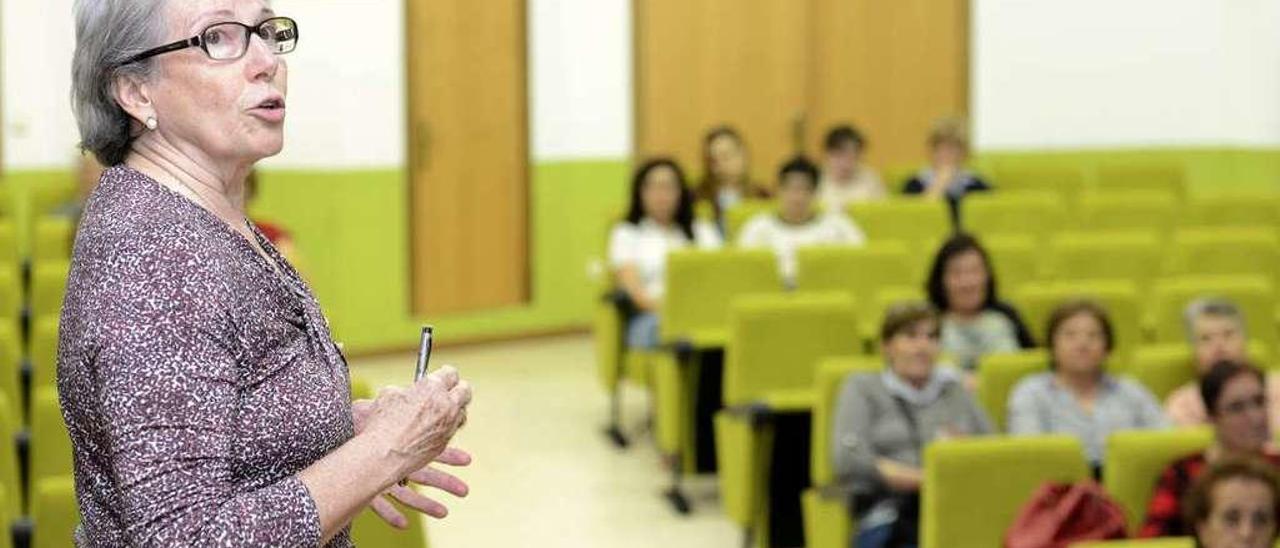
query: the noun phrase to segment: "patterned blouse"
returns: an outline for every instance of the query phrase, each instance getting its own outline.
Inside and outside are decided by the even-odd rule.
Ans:
[[[1141,538],[1148,538],[1178,536],[1189,536],[1194,534],[1193,528],[1183,520],[1182,501],[1194,482],[1209,465],[1204,452],[1199,452],[1181,459],[1168,466],[1160,475],[1149,503],[1145,520],[1137,536]],[[1280,454],[1268,450],[1260,456],[1273,466],[1280,466]]]
[[[316,504],[296,474],[353,437],[347,364],[331,339],[328,324],[310,290],[260,232],[254,234],[280,270],[279,274],[242,236],[204,209],[128,166],[108,168],[88,203],[78,231],[62,316],[58,357],[58,391],[73,445],[77,496],[82,519],[74,540],[78,546],[318,546],[321,533]],[[348,530],[342,531],[328,546],[352,546]]]

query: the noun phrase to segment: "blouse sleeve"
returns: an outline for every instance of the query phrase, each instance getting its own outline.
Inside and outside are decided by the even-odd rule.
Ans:
[[[1145,518],[1137,537],[1142,538],[1151,538],[1177,535],[1182,533],[1181,506],[1181,497],[1186,488],[1178,468],[1182,463],[1175,463],[1164,470],[1161,474],[1147,508]]]
[[[850,375],[844,382],[838,397],[833,423],[831,454],[833,470],[836,477],[857,486],[874,487],[881,485],[883,481],[876,465],[877,458],[871,439],[874,415],[871,402],[872,397],[861,388],[860,375]]]
[[[616,270],[628,265],[634,264],[638,261],[639,243],[635,228],[627,223],[619,222],[610,233],[608,249],[608,259],[610,267]]]
[[[120,255],[123,267],[109,303],[105,301],[96,351],[89,368],[98,384],[94,424],[84,425],[101,451],[108,471],[117,481],[120,522],[128,525],[124,533],[130,546],[318,546],[321,534],[318,512],[309,492],[298,478],[292,475],[272,484],[247,487],[238,482],[235,464],[237,399],[237,361],[234,331],[223,305],[222,281],[193,247],[161,246]]]
[[[1038,409],[1041,399],[1036,392],[1034,384],[1029,383],[1036,377],[1029,377],[1018,384],[1013,391],[1009,399],[1008,405],[1007,432],[1012,435],[1029,435],[1047,433],[1039,418],[1039,413]]]

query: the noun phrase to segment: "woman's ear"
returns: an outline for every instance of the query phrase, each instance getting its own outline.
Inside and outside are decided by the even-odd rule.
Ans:
[[[149,87],[140,77],[129,75],[116,77],[111,91],[116,101],[126,113],[141,125],[148,119],[156,116],[153,104],[151,100]]]

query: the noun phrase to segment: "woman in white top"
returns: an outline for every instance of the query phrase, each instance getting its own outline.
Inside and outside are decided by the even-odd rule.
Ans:
[[[861,133],[851,125],[839,125],[829,131],[825,140],[826,168],[823,179],[819,187],[820,199],[827,211],[844,210],[850,203],[884,199],[887,194],[884,184],[875,170],[861,161],[866,142]]]
[[[721,238],[713,225],[693,219],[693,197],[686,184],[683,172],[673,160],[659,157],[644,164],[637,171],[632,181],[629,208],[626,218],[612,229],[609,244],[609,260],[619,287],[627,296],[636,311],[629,320],[626,341],[629,348],[652,348],[658,345],[658,312],[663,296],[666,255],[671,251],[695,245],[700,248],[713,248],[721,246]]]
[[[828,244],[862,245],[865,241],[865,235],[854,222],[838,210],[819,213],[814,204],[819,175],[816,165],[803,157],[797,157],[784,164],[779,173],[779,207],[777,212],[767,212],[754,216],[744,227],[737,243],[743,248],[771,248],[778,257],[782,278],[789,287],[794,286],[796,270],[796,251],[799,247]]]

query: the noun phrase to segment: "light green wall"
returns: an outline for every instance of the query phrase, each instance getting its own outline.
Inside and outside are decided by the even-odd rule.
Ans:
[[[458,315],[415,317],[409,313],[408,223],[406,178],[400,170],[317,171],[264,171],[260,195],[253,214],[290,228],[306,260],[304,268],[333,325],[336,336],[354,353],[413,347],[420,322],[434,323],[441,337],[451,341],[508,336],[532,332],[585,327],[590,320],[595,287],[588,273],[590,261],[601,259],[607,222],[622,210],[626,197],[628,163],[621,160],[548,162],[535,165],[531,174],[531,274],[532,300],[527,306]],[[1111,162],[1179,162],[1185,167],[1193,192],[1210,192],[1227,188],[1280,188],[1280,149],[1190,148],[1186,149],[1043,151],[992,151],[981,154],[973,161],[978,169],[1035,164],[1075,165],[1089,173],[1098,165]],[[5,184],[19,197],[30,187],[68,181],[69,174],[58,172],[8,173]]]

